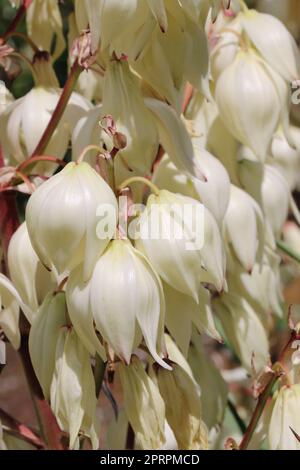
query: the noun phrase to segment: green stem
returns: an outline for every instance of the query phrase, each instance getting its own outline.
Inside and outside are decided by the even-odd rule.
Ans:
[[[246,432],[247,428],[244,422],[239,415],[234,404],[233,403],[229,398],[227,402],[228,406],[228,407],[236,422],[242,434],[243,434]]]
[[[107,362],[104,362],[101,357],[97,354],[96,356],[95,363],[94,374],[96,390],[96,396],[98,397],[101,391],[102,385],[104,379]]]
[[[286,243],[280,240],[281,241],[277,241],[277,246],[280,250],[299,263],[300,263],[300,254],[298,253]]]
[[[73,91],[79,76],[82,70],[82,68],[79,64],[77,59],[73,65],[70,72],[69,76],[66,82],[59,100],[57,105],[54,111],[50,121],[41,139],[33,153],[30,158],[39,155],[43,154],[58,124],[64,112],[70,97]]]

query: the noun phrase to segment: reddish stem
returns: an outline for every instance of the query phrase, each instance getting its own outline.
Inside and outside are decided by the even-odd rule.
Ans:
[[[66,162],[58,158],[52,156],[42,155],[37,155],[35,156],[30,158],[21,163],[17,168],[17,171],[21,172],[30,165],[37,162],[44,161],[51,162],[58,165],[62,166],[66,166]]]
[[[24,0],[12,22],[10,24],[5,32],[2,37],[2,39],[5,43],[6,40],[12,32],[16,30],[19,25],[22,21],[24,16],[25,16],[27,10],[32,2],[32,0]]]
[[[10,240],[13,234],[17,229],[19,225],[19,220],[17,208],[16,203],[16,197],[15,192],[0,192],[0,228],[1,242],[4,254],[5,262],[6,266],[7,256],[7,252]],[[4,160],[1,147],[0,145],[0,168],[4,166]]]
[[[70,73],[66,82],[59,100],[49,123],[41,139],[33,153],[29,159],[43,154],[58,124],[65,110],[67,104],[74,88],[76,84],[78,78],[82,70],[82,68],[79,64],[77,59],[73,65],[71,69]]]
[[[3,424],[9,427],[9,431],[8,432],[15,436],[20,438],[31,444],[36,447],[40,448],[44,448],[44,443],[36,433],[28,427],[17,420],[4,411],[5,410],[0,409],[0,417]]]

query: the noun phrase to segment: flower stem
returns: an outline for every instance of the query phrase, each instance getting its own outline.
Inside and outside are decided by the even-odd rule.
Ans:
[[[272,376],[266,385],[263,391],[259,397],[258,401],[249,424],[238,449],[242,450],[246,450],[249,444],[263,412],[268,399],[270,396],[274,387],[278,380],[284,373],[284,368],[283,364],[287,353],[297,335],[295,331],[292,331],[289,339],[279,356],[279,360],[273,365],[272,372],[273,370]]]
[[[280,250],[299,263],[300,263],[300,254],[293,250],[289,245],[284,242],[280,240],[281,241],[277,241],[277,246]]]
[[[7,38],[11,35],[12,32],[16,30],[19,25],[22,21],[24,16],[25,16],[27,10],[32,2],[32,0],[23,0],[23,2],[18,11],[16,15],[4,34],[3,33],[2,40],[5,42]]]
[[[132,184],[138,182],[143,183],[149,187],[155,195],[159,195],[159,190],[157,186],[147,179],[143,177],[137,176],[135,177],[133,177],[129,178],[122,183],[119,187],[118,190],[121,191]]]
[[[274,372],[272,376],[261,395],[259,397],[258,402],[256,406],[253,414],[249,424],[245,433],[239,447],[239,450],[246,450],[250,442],[254,432],[257,426],[266,404],[269,397],[270,396],[274,386],[279,378],[281,374]]]
[[[242,434],[243,434],[246,432],[247,428],[244,422],[239,415],[234,404],[233,403],[229,398],[227,402],[228,406],[228,407],[236,422]]]
[[[66,82],[59,100],[57,105],[54,111],[50,121],[41,139],[33,153],[30,158],[39,155],[43,154],[58,124],[65,110],[67,104],[75,86],[78,78],[82,70],[82,68],[79,64],[77,59],[73,65],[70,72],[69,76]]]
[[[102,385],[104,378],[107,364],[108,363],[103,361],[101,357],[97,354],[95,360],[94,375],[96,390],[96,397],[98,398],[101,391]]]

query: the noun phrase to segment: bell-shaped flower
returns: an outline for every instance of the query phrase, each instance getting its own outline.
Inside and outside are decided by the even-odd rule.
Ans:
[[[223,378],[219,370],[210,358],[208,358],[204,351],[203,342],[200,335],[193,332],[191,345],[189,351],[188,360],[193,372],[195,379],[199,385],[201,390],[201,398],[203,413],[203,419],[209,430],[222,424],[224,418],[224,414],[227,406],[228,391],[228,387]]]
[[[213,302],[213,307],[221,322],[225,335],[245,369],[251,374],[254,369],[258,374],[268,364],[269,358],[269,347],[267,335],[264,326],[256,313],[249,303],[243,297],[236,293],[231,292],[228,294],[224,294]]]
[[[60,274],[72,269],[83,262],[84,279],[87,279],[90,275],[97,259],[114,235],[117,213],[117,203],[114,193],[105,181],[92,169],[90,165],[84,162],[78,164],[71,162],[62,171],[45,182],[32,194],[26,209],[26,222],[32,245],[44,265],[51,269],[54,267]],[[105,218],[111,233],[97,233],[97,225],[100,219]]]
[[[208,442],[207,429],[202,419],[201,406],[200,389],[196,383],[186,371],[179,364],[172,362],[173,371],[168,371],[159,367],[156,370],[158,384],[160,393],[165,403],[166,411],[166,418],[175,436],[179,450],[204,450],[208,448]]]
[[[225,239],[246,271],[251,272],[256,260],[261,260],[265,238],[265,232],[263,214],[257,202],[243,190],[231,184],[231,192],[229,206],[225,215],[224,224],[224,233]]]
[[[230,187],[230,182],[228,174],[223,166],[218,159],[205,150],[200,148],[194,147],[196,162],[206,181],[195,178],[188,178],[185,174],[180,172],[166,154],[154,170],[153,181],[160,189],[164,189],[200,200],[210,211],[218,223],[221,224],[227,209],[229,201]]]
[[[58,82],[48,58],[44,55],[36,58],[33,66],[35,73],[35,85],[27,94],[10,104],[0,116],[0,135],[4,156],[11,165],[16,165],[27,159],[34,151],[42,136],[49,122],[60,97],[61,92]],[[67,149],[71,135],[72,130],[80,117],[84,115],[92,106],[85,98],[74,92],[71,96],[61,120],[45,150],[45,154],[54,155],[59,158],[63,158]],[[38,162],[34,167],[35,173],[52,174],[55,168],[54,163],[42,162]]]
[[[63,23],[59,7],[59,3],[58,0],[33,0],[27,10],[26,18],[27,30],[28,34],[38,47],[43,50],[50,52],[54,40],[55,38],[55,48],[53,54],[53,59],[56,60],[61,55],[65,48],[65,41],[63,31]]]
[[[117,158],[122,158],[130,169],[137,170],[141,174],[150,173],[152,165],[155,159],[158,149],[159,142],[155,122],[151,114],[145,105],[139,88],[139,84],[137,79],[130,70],[127,62],[114,60],[110,62],[106,71],[103,84],[103,99],[101,111],[102,115],[100,118],[109,115],[113,116],[117,131],[125,135],[126,139],[126,147],[120,151]]]
[[[237,20],[233,20],[227,27],[222,28],[218,31],[214,32],[211,39],[211,44],[212,48],[211,53],[211,74],[215,82],[224,70],[233,62],[239,50],[240,46],[240,37],[242,30],[241,26]]]
[[[261,161],[265,160],[268,153],[272,138],[280,122],[282,115],[282,103],[287,91],[281,89],[271,75],[267,66],[259,56],[252,50],[244,51],[240,50],[231,64],[225,69],[216,82],[215,96],[216,102],[225,125],[235,138],[245,145],[252,149],[257,158]],[[283,99],[280,94],[284,91]]]
[[[216,328],[211,308],[211,303],[209,291],[201,286],[199,290],[199,305],[189,296],[184,294],[163,283],[166,305],[166,327],[176,342],[185,357],[187,357],[192,331],[193,324],[200,333],[204,333],[216,340],[221,342],[222,340]]]
[[[295,190],[299,185],[300,157],[300,128],[291,125],[290,130],[290,134],[294,143],[294,148],[291,147],[283,133],[277,133],[274,137],[272,143],[272,150],[271,155],[267,161],[271,165],[277,167],[289,185],[291,191]]]
[[[24,221],[13,235],[10,241],[8,252],[8,267],[11,280],[19,293],[23,301],[30,309],[34,314],[43,301],[47,293],[56,286],[56,280],[53,274],[48,271],[43,265],[39,259],[31,244],[26,225]],[[32,317],[28,319],[32,322]]]
[[[79,335],[92,353],[98,348],[100,343],[93,331],[93,320],[104,341],[125,363],[129,364],[132,353],[139,345],[143,337],[150,353],[156,361],[164,367],[168,367],[158,354],[162,352],[165,355],[165,347],[163,339],[163,331],[165,308],[164,296],[160,279],[144,256],[132,246],[128,240],[113,240],[109,245],[104,253],[98,260],[88,284],[83,282],[79,268],[71,273],[67,286],[67,301],[70,318]]]
[[[255,10],[249,10],[240,14],[240,21],[244,30],[257,49],[263,57],[277,73],[281,75],[289,83],[300,78],[300,55],[298,47],[295,40],[283,23],[272,15],[258,12]]]
[[[279,171],[275,168],[267,164],[265,167],[264,177],[262,185],[262,195],[263,207],[265,215],[270,224],[271,227],[276,238],[280,238],[284,224],[287,220],[290,208],[292,208],[295,216],[300,224],[300,215],[292,196],[287,182]]]
[[[96,415],[96,406],[97,402],[94,378],[91,366],[90,357],[87,351],[76,334],[73,328],[62,328],[59,333],[56,345],[55,358],[55,366],[50,389],[50,402],[52,410],[62,431],[66,432],[70,435],[69,444],[70,449],[79,449],[79,438],[78,434],[81,433],[90,438],[94,450],[98,449],[99,445],[98,430]]]
[[[220,233],[216,222],[208,210],[199,202],[191,198],[170,192],[162,189],[157,195],[151,195],[148,199],[146,208],[137,221],[137,230],[135,237],[137,245],[146,255],[158,273],[166,283],[183,293],[189,295],[199,302],[199,291],[201,282],[209,282],[215,284],[216,288],[221,291],[225,282],[224,276],[225,266],[223,248]]]
[[[55,367],[56,346],[60,333],[61,328],[67,325],[66,314],[66,308],[65,293],[61,292],[56,294],[51,292],[46,297],[38,312],[34,318],[30,331],[29,340],[29,349],[31,361],[36,375],[42,388],[45,397],[48,401],[50,397],[50,387]]]
[[[283,385],[274,395],[272,399],[272,409],[269,423],[268,436],[268,440],[271,450],[300,450],[300,443],[294,434],[293,431],[298,435],[300,434],[299,406],[300,406],[300,384],[294,384],[289,386]]]
[[[228,282],[230,288],[239,293],[249,302],[256,312],[260,314],[264,322],[268,322],[268,316],[272,313],[281,318],[283,314],[282,307],[283,303],[282,286],[280,275],[280,269],[281,259],[273,250],[267,249],[264,254],[261,265],[256,263],[250,273],[246,271],[240,266],[234,263],[229,267]]]
[[[152,379],[148,376],[142,363],[136,356],[133,356],[130,366],[120,365],[119,370],[124,399],[124,406],[126,415],[135,433],[136,445],[137,449],[155,450],[160,449],[165,442],[165,405],[157,386]]]

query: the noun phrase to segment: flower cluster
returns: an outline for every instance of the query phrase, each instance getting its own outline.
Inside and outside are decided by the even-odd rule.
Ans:
[[[28,345],[33,369],[61,430],[69,435],[69,449],[78,449],[87,437],[95,450],[99,445],[99,424],[96,412],[98,393],[97,375],[106,365],[105,388],[116,372],[122,392],[122,408],[108,435],[111,446],[125,446],[127,425],[133,432],[135,449],[199,449],[218,448],[227,407],[230,379],[228,370],[222,373],[208,353],[213,348],[228,348],[256,391],[268,377],[280,384],[263,415],[263,431],[249,436],[253,447],[266,438],[271,449],[299,449],[299,423],[300,387],[298,343],[291,344],[294,354],[275,367],[271,362],[270,339],[278,319],[285,320],[283,293],[282,257],[277,246],[285,242],[300,252],[299,226],[287,222],[291,214],[299,224],[300,215],[292,193],[300,187],[300,129],[290,123],[291,84],[300,78],[300,54],[295,39],[281,21],[270,14],[248,9],[244,2],[236,0],[73,0],[66,39],[58,0],[32,0],[26,14],[28,36],[37,49],[29,60],[35,86],[17,101],[7,92],[6,104],[0,108],[0,141],[3,159],[0,171],[1,192],[16,190],[29,194],[24,221],[12,236],[5,259],[8,276],[0,274],[0,328],[16,350],[20,347],[22,332],[18,324],[21,310],[30,326]],[[69,77],[61,90],[53,64],[69,44]],[[132,221],[130,234],[122,230],[122,220]],[[0,430],[0,448],[7,446]],[[124,209],[120,202],[122,197],[128,198]],[[298,330],[296,325],[292,337],[297,338]]]

